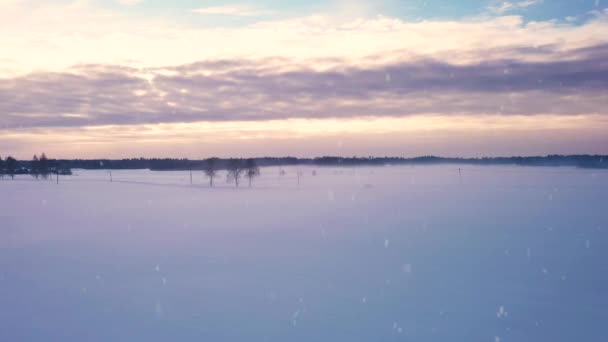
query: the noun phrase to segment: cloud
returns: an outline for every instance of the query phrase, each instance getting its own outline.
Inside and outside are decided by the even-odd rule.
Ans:
[[[115,0],[115,2],[122,5],[131,6],[139,4],[143,2],[145,0]]]
[[[242,151],[242,138],[264,154],[270,145],[282,147],[268,153],[281,154],[314,145],[316,153],[402,153],[405,145],[415,153],[443,153],[459,142],[480,154],[479,146],[494,146],[495,150],[520,142],[522,154],[559,140],[552,131],[566,137],[553,152],[601,150],[606,145],[605,128],[608,123],[608,36],[597,33],[608,31],[608,10],[598,10],[571,23],[564,21],[525,22],[520,16],[503,15],[454,21],[438,19],[412,22],[389,17],[353,18],[366,11],[365,5],[342,17],[319,15],[280,20],[262,20],[246,26],[202,28],[132,17],[96,7],[88,1],[76,1],[64,6],[51,2],[2,0],[0,52],[0,145],[31,155],[28,146],[43,145],[73,157],[86,145],[94,153],[125,151],[121,146],[132,148],[124,157],[146,148],[154,154],[172,154],[186,148],[199,152],[201,140],[220,151]],[[200,9],[211,14],[242,15],[263,15],[260,9],[237,6]],[[537,2],[510,2],[499,8],[501,14],[528,8]],[[350,138],[350,150],[327,150],[338,141],[347,143]],[[502,132],[501,141],[492,140],[497,129]],[[504,149],[506,154],[518,153],[517,149]],[[433,141],[437,149],[426,149]],[[457,126],[450,136],[444,133]]]
[[[270,12],[257,9],[248,6],[242,5],[226,5],[224,6],[215,6],[198,8],[192,10],[192,12],[205,15],[215,15],[234,16],[249,17],[266,15],[270,13]]]
[[[522,10],[532,6],[538,5],[543,3],[543,0],[527,0],[523,1],[514,2],[506,1],[495,2],[487,8],[491,11],[490,12],[498,14],[503,14],[509,12]]]
[[[126,15],[91,7],[80,1],[67,7],[46,4],[31,6],[13,6],[0,12],[0,20],[3,24],[3,33],[0,37],[0,71],[11,69],[11,75],[43,70],[62,71],[76,64],[94,64],[127,65],[141,68],[188,64],[203,60],[228,59],[232,60],[247,57],[265,59],[279,57],[306,63],[311,60],[325,62],[309,66],[313,68],[326,68],[326,62],[334,59],[357,65],[410,60],[422,56],[458,63],[471,62],[471,58],[479,60],[487,57],[475,52],[481,48],[507,48],[518,46],[558,45],[562,48],[571,48],[608,42],[608,36],[596,34],[608,30],[608,14],[602,12],[583,23],[567,24],[549,21],[525,23],[519,16],[505,16],[457,21],[435,20],[412,22],[386,17],[378,17],[345,21],[326,16],[311,16],[286,20],[267,20],[241,27],[195,28],[169,24],[152,20],[136,20]],[[2,60],[12,60],[8,67]]]
[[[498,117],[494,116],[440,115],[419,115],[402,118],[304,119],[276,120],[255,122],[247,121],[146,124],[51,128],[0,129],[0,147],[19,158],[29,158],[43,146],[46,153],[55,158],[130,158],[136,156],[156,157],[163,156],[202,158],[213,156],[234,157],[273,155],[277,156],[292,155],[300,156],[343,155],[347,156],[390,155],[415,156],[426,155],[468,156],[509,155],[578,154],[583,153],[606,154],[608,122],[605,116],[595,115],[568,116],[550,115]]]
[[[85,3],[66,7],[43,6],[31,8],[11,7],[12,15],[0,14],[6,34],[0,35],[0,127],[70,127],[104,125],[127,125],[211,121],[257,121],[302,118],[404,117],[414,115],[567,115],[606,114],[608,36],[596,34],[608,30],[608,20],[604,12],[579,25],[549,21],[524,23],[521,17],[512,16],[454,21],[443,20],[411,22],[385,17],[337,22],[326,16],[315,16],[277,21],[265,21],[243,27],[206,29],[177,27],[155,22],[136,22],[112,12],[91,11]]]
[[[128,67],[100,65],[84,65],[59,73],[40,72],[20,77],[0,80],[0,128],[147,124],[210,121],[258,121],[288,119],[312,119],[371,117],[403,117],[415,115],[572,115],[595,114],[608,115],[608,44],[562,51],[554,46],[514,48],[508,51],[479,51],[485,55],[508,55],[521,57],[489,59],[479,62],[459,64],[428,58],[363,67],[338,62],[339,67],[315,70],[286,59],[251,60],[241,59],[206,61],[173,67],[140,69]],[[545,61],[526,60],[535,55],[545,56]]]

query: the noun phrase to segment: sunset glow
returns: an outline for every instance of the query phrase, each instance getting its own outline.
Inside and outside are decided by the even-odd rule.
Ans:
[[[150,1],[53,1],[42,4],[24,0],[2,0],[0,49],[0,144],[23,158],[35,152],[31,147],[43,142],[54,155],[86,157],[155,155],[157,150],[162,156],[259,155],[389,154],[402,155],[499,155],[511,149],[525,155],[559,153],[607,153],[607,141],[599,132],[606,127],[608,96],[608,34],[608,11],[600,0],[576,8],[540,1],[514,2],[479,1],[478,6],[461,6],[448,11],[436,2],[404,4],[387,0],[371,6],[365,2],[338,2],[292,5],[214,3],[208,6],[196,6],[181,0],[171,6]]]

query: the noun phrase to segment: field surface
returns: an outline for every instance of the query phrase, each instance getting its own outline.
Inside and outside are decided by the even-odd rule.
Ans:
[[[608,172],[566,168],[444,166],[353,168],[286,168],[282,177],[278,168],[263,168],[250,189],[244,179],[237,190],[222,173],[213,189],[200,171],[194,173],[191,185],[189,172],[113,171],[111,183],[109,172],[76,170],[74,176],[44,181],[25,176],[0,181],[0,341],[347,341],[523,341],[608,341]]]

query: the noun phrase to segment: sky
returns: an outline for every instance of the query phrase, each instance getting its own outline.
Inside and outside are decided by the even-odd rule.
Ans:
[[[474,0],[279,1],[131,0],[0,0],[0,154],[26,158],[44,152],[52,158],[209,157],[295,156],[306,157],[329,155],[354,156],[494,156],[564,154],[608,154],[608,0],[530,0],[516,1]]]

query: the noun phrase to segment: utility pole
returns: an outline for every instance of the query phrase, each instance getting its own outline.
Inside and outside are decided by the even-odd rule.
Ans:
[[[110,171],[109,169],[110,181],[111,182],[113,182],[112,173],[111,169]]]
[[[458,171],[459,173],[459,177],[460,185],[462,185],[462,177],[461,170],[459,167]]]
[[[192,187],[193,183],[192,168],[190,168],[190,184]]]

